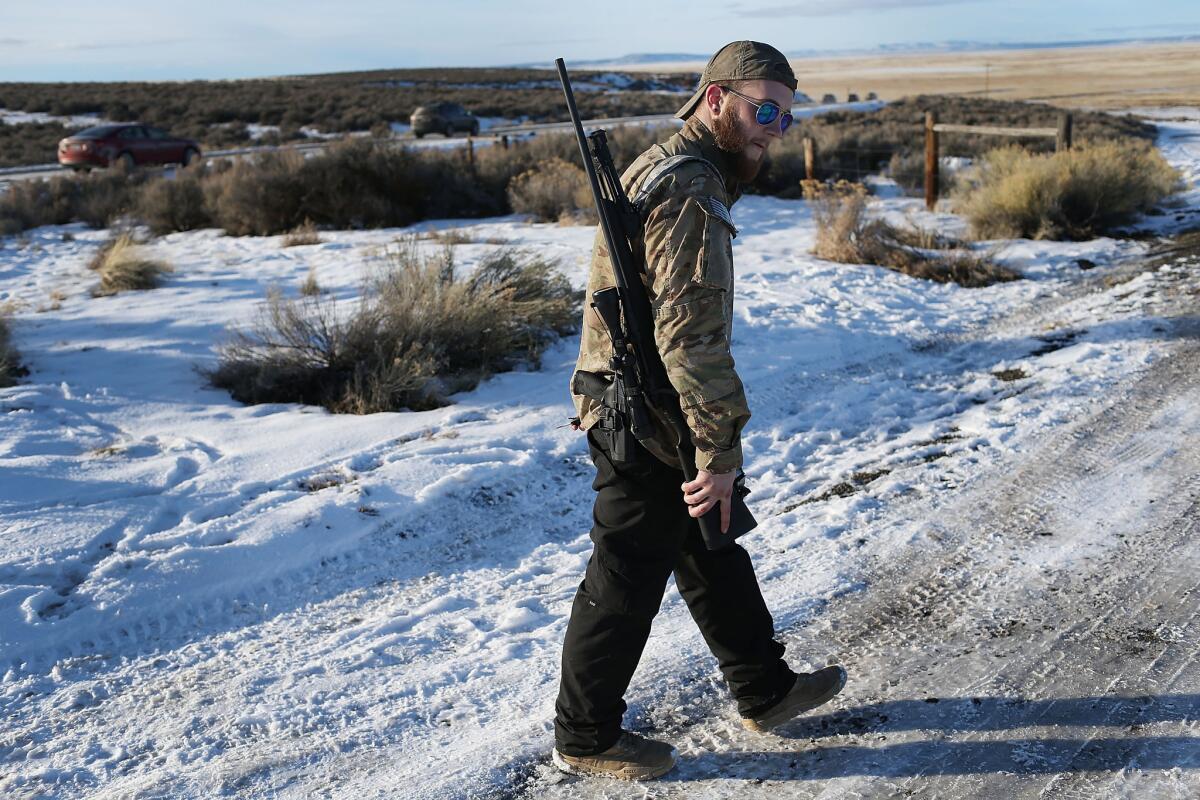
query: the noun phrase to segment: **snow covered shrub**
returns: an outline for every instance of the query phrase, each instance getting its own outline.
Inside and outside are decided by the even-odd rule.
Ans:
[[[530,214],[538,221],[576,220],[595,224],[595,215],[590,187],[586,174],[582,168],[559,158],[552,158],[514,177],[508,185],[507,194],[513,212]]]
[[[1152,145],[1138,140],[1090,143],[1069,151],[1043,155],[1031,154],[1013,145],[988,152],[980,165],[965,174],[956,192],[959,210],[970,220],[972,233],[979,238],[1089,239],[1133,222],[1139,214],[1146,212],[1178,188],[1179,175]]]
[[[311,296],[293,300],[272,292],[251,329],[233,331],[228,341],[220,347],[218,365],[204,372],[214,386],[230,390],[234,398],[246,403],[297,402],[320,405],[336,413],[369,413],[407,408],[422,409],[443,405],[447,395],[474,387],[484,377],[523,362],[536,362],[549,341],[576,326],[578,297],[564,277],[548,263],[510,251],[495,251],[470,273],[458,275],[450,247],[433,256],[423,255],[415,239],[407,239],[388,251],[384,266],[368,279],[359,302],[352,307],[328,297]]]
[[[93,291],[93,296],[106,296],[129,290],[148,290],[158,286],[161,276],[171,270],[169,266],[161,262],[143,257],[138,244],[128,234],[124,234],[106,243],[96,254],[88,267],[100,274],[101,282]]]
[[[1019,274],[994,262],[989,254],[972,251],[964,245],[931,232],[907,231],[895,227],[883,220],[869,218],[866,212],[866,189],[862,185],[841,181],[833,185],[805,180],[803,187],[817,224],[817,238],[813,253],[821,258],[840,263],[878,265],[918,278],[942,282],[953,282],[965,287],[977,287],[1019,279]]]

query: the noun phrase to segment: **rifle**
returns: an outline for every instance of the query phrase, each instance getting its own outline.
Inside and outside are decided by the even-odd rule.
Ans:
[[[597,210],[617,286],[594,292],[592,306],[606,327],[614,346],[610,367],[614,376],[611,389],[604,391],[605,398],[614,400],[613,406],[635,439],[643,441],[654,436],[654,422],[647,406],[653,406],[668,423],[675,437],[676,449],[685,478],[690,482],[696,478],[695,449],[680,403],[655,344],[651,306],[640,277],[645,270],[635,246],[644,221],[622,188],[608,145],[603,128],[585,136],[563,58],[555,61]],[[729,531],[722,534],[719,503],[698,520],[706,546],[711,550],[720,550],[758,525],[745,503],[744,475],[740,475],[732,493]]]

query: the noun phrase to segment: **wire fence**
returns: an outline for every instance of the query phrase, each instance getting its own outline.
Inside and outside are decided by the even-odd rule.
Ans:
[[[894,156],[898,154],[905,155],[901,150],[894,148],[845,148],[823,149],[817,147],[814,166],[817,178],[823,173],[833,173],[841,177],[849,175],[860,178],[880,175]]]

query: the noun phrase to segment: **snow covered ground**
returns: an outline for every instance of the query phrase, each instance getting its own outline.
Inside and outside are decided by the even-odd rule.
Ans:
[[[715,668],[679,597],[670,590],[630,696],[630,724],[676,737],[686,758],[670,781],[648,788],[561,779],[546,767],[560,643],[569,606],[589,552],[590,466],[582,438],[564,425],[571,412],[565,387],[578,341],[562,340],[537,368],[499,375],[441,410],[348,417],[296,405],[240,406],[197,375],[229,326],[247,323],[270,286],[294,292],[311,269],[322,288],[350,304],[381,249],[401,234],[453,228],[473,242],[455,246],[464,270],[502,241],[551,257],[582,288],[593,230],[504,219],[423,224],[406,231],[326,232],[322,244],[283,249],[280,237],[232,238],[211,230],[166,236],[147,247],[176,270],[158,290],[93,299],[87,261],[108,234],[71,225],[0,240],[0,302],[15,306],[15,340],[32,374],[0,396],[0,795],[13,798],[721,796],[786,778],[768,796],[880,796],[937,741],[970,730],[973,694],[999,705],[1026,697],[1029,687],[985,678],[947,694],[944,731],[907,730],[903,711],[930,667],[908,667],[911,683],[866,670],[880,654],[836,647],[835,608],[891,597],[872,577],[878,563],[900,564],[938,542],[939,511],[1035,462],[1040,445],[1092,418],[1110,397],[1169,363],[1184,339],[1173,320],[1194,308],[1200,269],[1187,257],[1150,270],[1154,242],[1104,239],[1080,243],[996,242],[1000,256],[1028,280],[972,290],[920,282],[878,267],[835,265],[810,256],[814,227],[805,203],[749,196],[736,206],[738,289],[734,350],[754,415],[743,440],[759,529],[745,540],[795,667],[846,659],[853,677],[829,735],[878,767],[788,765],[773,742],[738,735]],[[1194,796],[1200,789],[1194,692],[1178,714],[1159,714],[1147,730],[1163,737],[1147,772],[1134,755],[1108,769],[1145,796]],[[1176,117],[1163,124],[1160,146],[1189,182],[1175,209],[1150,221],[1164,230],[1195,223],[1200,200],[1200,123]],[[1036,730],[975,769],[996,776],[1073,772],[1069,757]],[[1200,436],[1194,394],[1154,415],[1159,475],[1173,474],[1168,445]],[[1150,472],[1104,484],[1075,513],[1116,517],[1111,501],[1152,502],[1161,488]],[[891,197],[876,204],[879,214],[956,233],[962,220],[922,211],[919,201]],[[1054,539],[1037,564],[1063,568],[1113,552],[1113,542],[1081,541],[1078,551]],[[919,749],[883,754],[881,702]],[[1195,646],[1196,619],[1174,620],[1163,647]],[[981,588],[982,603],[1002,603],[1005,571],[965,570],[964,584],[995,574],[1000,588]]]
[[[14,125],[58,122],[69,128],[80,128],[109,123],[97,114],[82,114],[66,116],[57,116],[42,112],[30,112],[0,108],[0,124]]]

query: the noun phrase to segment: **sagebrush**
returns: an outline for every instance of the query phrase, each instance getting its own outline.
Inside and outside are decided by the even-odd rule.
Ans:
[[[536,220],[545,221],[566,220],[595,222],[596,218],[590,186],[584,169],[559,158],[552,158],[516,176],[508,183],[507,195],[513,212],[531,214]]]
[[[591,199],[575,190],[582,185],[577,144],[572,135],[545,133],[526,141],[465,150],[409,151],[378,140],[358,139],[332,146],[317,157],[303,158],[292,152],[279,152],[179,171],[168,179],[141,170],[127,177],[113,172],[16,183],[0,200],[0,234],[77,220],[101,227],[132,213],[158,233],[217,226],[234,235],[283,235],[310,220],[317,227],[334,229],[406,226],[426,219],[477,218],[522,211],[546,220],[591,218]],[[803,137],[817,139],[817,178],[861,178],[890,166],[896,180],[910,190],[922,181],[923,109],[932,107],[947,121],[1021,125],[1052,124],[1057,110],[1044,105],[946,97],[918,97],[894,103],[874,112],[833,112],[801,121],[772,150],[771,157],[747,193],[800,198],[804,176]],[[1079,136],[1113,140],[1153,136],[1153,128],[1126,117],[1076,112],[1075,129]],[[619,172],[647,148],[670,135],[671,129],[635,126],[610,130],[608,139]],[[996,143],[994,138],[965,134],[945,134],[942,144],[944,154],[979,157]],[[1023,144],[1035,151],[1052,145],[1037,138]]]
[[[274,152],[177,171],[173,177],[157,177],[144,170],[127,176],[115,172],[19,182],[0,198],[0,236],[39,226],[82,220],[95,227],[105,227],[131,213],[158,234],[217,226],[232,235],[283,235],[305,225],[333,229],[403,227],[426,219],[477,218],[511,213],[510,185],[523,175],[515,190],[520,203],[538,196],[539,214],[548,219],[588,219],[591,202],[571,191],[558,191],[554,185],[562,176],[578,184],[582,170],[572,179],[571,167],[579,163],[579,150],[572,135],[552,134],[500,146],[478,148],[472,158],[464,151],[415,151],[361,138],[333,145],[317,157],[305,158],[292,151]],[[666,133],[654,129],[632,128],[611,131],[610,146],[619,170]]]
[[[893,166],[897,183],[907,190],[918,191],[923,185],[924,112],[935,111],[942,122],[1029,127],[1055,127],[1059,109],[1045,104],[945,95],[920,95],[893,102],[876,111],[833,111],[801,119],[772,150],[771,160],[754,184],[754,191],[778,196],[801,197],[800,180],[804,178],[803,139],[810,136],[816,144],[816,179],[861,181],[864,176],[881,172],[886,167]],[[1138,139],[1152,141],[1156,135],[1155,127],[1130,117],[1075,109],[1073,125],[1077,139],[1111,140]],[[997,145],[995,137],[971,133],[944,133],[939,136],[941,155],[977,158]],[[1019,140],[1022,146],[1037,153],[1054,149],[1053,140],[1038,137]]]
[[[48,180],[13,181],[0,196],[0,235],[10,235],[38,226],[82,221],[93,227],[102,228],[136,208],[140,192],[148,177],[145,173],[126,174],[116,171],[76,176],[57,176]]]
[[[253,143],[268,144],[307,139],[304,129],[315,128],[324,133],[364,131],[393,122],[406,122],[417,105],[448,101],[460,103],[479,116],[538,121],[566,120],[566,112],[557,78],[548,70],[509,68],[466,68],[462,69],[408,69],[238,80],[140,82],[0,83],[0,108],[48,113],[57,116],[93,113],[112,121],[137,121],[170,129],[172,134],[198,140],[206,150]],[[696,84],[697,74],[628,74],[633,82],[618,90],[576,92],[579,109],[585,119],[673,112]],[[0,166],[53,162],[57,141],[74,131],[58,123],[0,126]],[[248,127],[252,124],[278,127],[254,139]],[[581,70],[572,76],[581,84],[587,83],[591,73]],[[680,89],[681,95],[660,91],[665,85]]]
[[[955,194],[958,211],[969,219],[973,235],[982,238],[1019,238],[1083,240],[1114,231],[1135,221],[1139,215],[1153,208],[1179,187],[1180,175],[1151,144],[1137,141],[1087,143],[1072,150],[1050,154],[1033,154],[1012,146],[987,152],[981,163],[963,175]]]
[[[552,339],[576,327],[579,296],[550,263],[512,251],[495,251],[468,274],[460,274],[450,247],[431,255],[424,254],[415,239],[407,239],[388,250],[385,265],[370,276],[357,303],[344,303],[317,295],[291,299],[272,291],[251,328],[234,331],[219,351],[218,365],[206,372],[210,381],[244,403],[293,402],[321,405],[333,412],[360,414],[403,409],[425,409],[444,404],[449,394],[474,387],[481,379],[522,362],[535,363]]]
[[[897,228],[884,220],[872,218],[866,213],[866,189],[860,185],[844,181],[834,184],[806,181],[803,189],[812,207],[817,229],[817,238],[813,253],[821,258],[841,263],[878,265],[918,278],[940,282],[952,282],[965,287],[979,287],[1019,279],[1020,274],[995,262],[991,255],[974,251],[966,245],[931,232]]]

